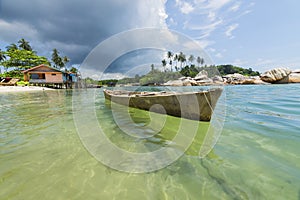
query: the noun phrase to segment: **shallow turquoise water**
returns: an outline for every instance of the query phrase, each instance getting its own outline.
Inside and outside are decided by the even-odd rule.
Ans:
[[[189,151],[172,164],[158,171],[138,174],[121,172],[110,168],[100,163],[86,150],[77,133],[73,113],[83,109],[87,110],[96,108],[95,114],[104,131],[113,143],[120,147],[129,151],[136,152],[154,151],[163,147],[168,146],[181,151],[180,145],[169,143],[178,128],[178,118],[167,117],[166,126],[156,136],[152,137],[156,130],[149,129],[149,113],[130,110],[130,115],[135,123],[135,130],[144,130],[133,132],[142,138],[136,139],[123,133],[116,124],[109,107],[105,103],[101,90],[73,91],[52,91],[0,94],[0,199],[294,199],[300,199],[300,84],[290,85],[242,86],[229,86],[225,88],[226,100],[226,117],[222,133],[215,147],[206,158],[200,159],[193,151]],[[82,115],[81,123],[89,130],[94,130],[88,116]],[[121,127],[131,126],[124,116],[119,115],[118,122]],[[88,97],[95,95],[96,104],[90,104]],[[80,101],[85,102],[84,107],[76,106],[72,107],[72,96],[74,106]],[[207,128],[208,124],[200,123],[200,130]],[[154,115],[158,122],[160,121],[159,116]]]

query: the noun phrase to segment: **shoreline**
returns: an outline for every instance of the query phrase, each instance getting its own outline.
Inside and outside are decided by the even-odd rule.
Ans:
[[[54,91],[55,89],[45,87],[35,86],[0,86],[0,93],[4,93],[17,92],[22,92],[39,91],[45,91],[45,90],[49,91],[50,90]]]

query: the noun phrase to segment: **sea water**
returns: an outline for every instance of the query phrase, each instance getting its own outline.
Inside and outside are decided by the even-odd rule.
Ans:
[[[185,125],[181,120],[173,117],[160,118],[160,115],[132,109],[125,115],[113,113],[111,105],[106,102],[101,89],[83,90],[66,90],[10,93],[0,93],[0,199],[188,199],[300,199],[300,85],[296,84],[285,85],[229,86],[224,87],[222,108],[226,109],[224,124],[213,149],[204,158],[200,158],[197,149],[199,144],[195,144],[196,150],[192,148],[186,149],[172,141],[180,127]],[[132,173],[112,168],[100,162],[94,154],[90,152],[83,139],[80,127],[84,127],[91,132],[96,126],[90,121],[91,115],[95,117],[102,130],[114,145],[129,152],[138,153],[152,152],[167,147],[182,153],[180,157],[168,165],[159,169],[142,173]],[[203,135],[208,130],[209,122],[200,122],[196,134]],[[151,117],[157,120],[151,125]],[[81,115],[73,115],[88,110]],[[156,131],[154,127],[160,127]],[[161,125],[160,121],[166,122]],[[91,97],[94,101],[90,103]],[[132,135],[125,133],[129,131]]]

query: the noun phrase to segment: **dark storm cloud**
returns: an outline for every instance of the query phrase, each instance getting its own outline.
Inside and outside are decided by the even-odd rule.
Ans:
[[[139,66],[143,66],[146,64],[148,64],[146,69],[144,69],[144,73],[143,74],[147,73],[151,68],[150,69],[151,64],[158,64],[160,65],[162,60],[164,57],[164,51],[157,49],[139,49],[127,53],[121,56],[115,60],[110,64],[108,68],[106,68],[105,73],[111,73],[115,72],[115,69],[118,69],[118,72],[125,74],[128,73],[128,76],[133,76],[137,73],[134,68]],[[134,71],[130,72],[132,68],[133,70]]]
[[[165,2],[158,0],[149,0],[147,1],[133,0],[54,0],[50,1],[40,0],[2,0],[0,3],[0,32],[1,42],[8,44],[17,42],[21,38],[27,39],[38,52],[49,57],[52,49],[56,48],[64,55],[68,55],[71,59],[72,63],[81,63],[90,50],[100,42],[112,35],[132,28],[143,27],[163,27],[165,16],[163,8]]]

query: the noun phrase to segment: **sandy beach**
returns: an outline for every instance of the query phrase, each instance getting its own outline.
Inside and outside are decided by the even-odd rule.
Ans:
[[[36,91],[51,90],[55,90],[55,89],[43,87],[33,86],[0,86],[0,93],[15,92],[19,92]]]

